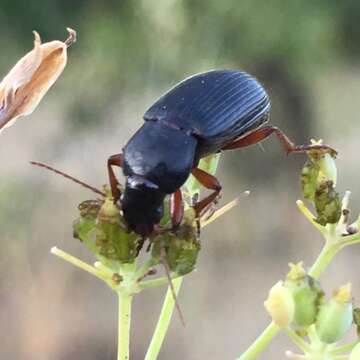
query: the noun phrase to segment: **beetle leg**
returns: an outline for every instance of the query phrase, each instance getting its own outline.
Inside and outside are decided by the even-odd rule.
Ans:
[[[179,188],[176,192],[171,195],[170,206],[170,212],[171,216],[172,228],[175,228],[179,226],[182,220],[184,213],[184,208],[181,190]]]
[[[206,188],[215,191],[194,205],[194,209],[197,217],[200,217],[204,211],[208,209],[209,205],[215,202],[222,188],[217,178],[198,168],[194,168],[191,172],[194,177]]]
[[[119,188],[119,183],[117,179],[113,170],[112,166],[116,166],[121,167],[123,166],[123,154],[116,154],[109,157],[107,163],[109,179],[111,189],[114,200],[116,202],[120,199],[121,193],[120,189]]]
[[[294,152],[305,152],[311,150],[330,150],[331,154],[336,155],[336,151],[328,146],[326,145],[295,145],[279,128],[271,126],[265,126],[260,128],[241,138],[237,139],[231,143],[223,147],[222,150],[227,150],[236,149],[249,146],[250,145],[255,144],[267,138],[273,133],[275,134],[283,146],[287,154]]]

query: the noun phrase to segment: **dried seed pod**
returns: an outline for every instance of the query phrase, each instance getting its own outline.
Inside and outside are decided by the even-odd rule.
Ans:
[[[67,58],[67,47],[76,41],[76,32],[68,27],[69,37],[64,42],[60,41],[54,41],[41,44],[41,39],[38,33],[34,32],[35,38],[34,45],[34,49],[20,59],[17,63],[4,78],[0,84],[0,130],[12,125],[18,117],[28,115],[33,112],[41,100],[60,75],[66,66]]]

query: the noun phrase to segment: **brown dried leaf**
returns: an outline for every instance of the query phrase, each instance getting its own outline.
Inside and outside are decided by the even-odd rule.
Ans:
[[[17,63],[4,78],[0,84],[0,131],[4,128],[11,126],[18,117],[28,115],[33,112],[41,100],[60,75],[65,67],[67,60],[67,47],[76,41],[76,32],[68,27],[69,37],[64,42],[60,41],[54,41],[42,44],[39,34],[34,32],[35,37],[33,50],[20,59]]]

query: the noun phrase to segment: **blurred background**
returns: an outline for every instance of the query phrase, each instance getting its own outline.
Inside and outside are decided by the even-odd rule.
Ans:
[[[1,178],[0,185],[0,359],[78,359],[114,359],[116,352],[116,296],[99,281],[50,255],[49,249],[55,245],[89,262],[93,260],[79,242],[72,238],[72,222],[78,215],[77,206],[82,200],[93,198],[93,194],[62,178],[29,165],[29,160],[44,161],[98,186],[107,182],[106,161],[108,156],[120,152],[132,133],[142,124],[142,115],[160,94],[188,75],[215,68],[243,69],[257,76],[269,91],[272,102],[271,122],[280,127],[297,143],[306,143],[311,138],[322,138],[338,150],[338,191],[352,190],[353,217],[360,211],[360,195],[358,163],[360,126],[358,108],[360,81],[360,2],[356,1],[205,0],[49,1],[2,0],[0,4],[0,74],[4,76],[18,59],[32,48],[34,28],[41,34],[43,41],[65,38],[67,25],[78,31],[78,42],[69,49],[69,61],[64,73],[34,113],[1,134],[0,149]],[[310,267],[320,250],[323,240],[296,208],[295,201],[300,197],[299,176],[305,155],[286,156],[276,139],[272,138],[257,146],[224,154],[217,174],[223,185],[223,203],[250,189],[252,195],[242,198],[237,208],[203,231],[201,251],[197,271],[187,276],[179,298],[187,325],[184,329],[175,314],[159,359],[235,359],[268,324],[269,319],[262,305],[269,288],[287,272],[287,262],[303,260]],[[145,291],[135,298],[132,331],[132,359],[142,359],[146,350],[159,313],[165,288]],[[360,305],[359,261],[360,249],[355,247],[341,252],[321,280],[328,293],[347,281],[353,281],[355,297]],[[285,351],[293,346],[280,334],[259,359],[282,359]]]

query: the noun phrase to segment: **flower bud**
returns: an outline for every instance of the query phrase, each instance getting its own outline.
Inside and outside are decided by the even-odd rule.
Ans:
[[[359,360],[360,358],[360,343],[356,345],[353,349],[350,355],[349,360]]]
[[[281,280],[270,289],[268,297],[264,304],[265,307],[274,322],[280,327],[285,327],[291,324],[294,317],[295,309],[295,305],[293,297],[290,290],[284,286]]]
[[[96,245],[100,255],[105,257],[106,259],[118,261],[122,263],[132,263],[138,255],[138,251],[137,250],[139,238],[137,234],[128,232],[127,228],[122,219],[118,207],[113,202],[112,197],[107,197],[102,205],[98,214],[98,221],[96,225]]]
[[[353,307],[351,301],[351,285],[350,283],[343,286],[336,291],[331,299],[321,305],[319,311],[316,321],[316,330],[320,340],[325,343],[331,344],[336,342],[343,338],[345,334],[349,329],[353,320]]]
[[[320,159],[318,163],[319,165],[319,174],[318,179],[319,183],[323,182],[324,181],[332,181],[334,187],[336,186],[337,180],[337,170],[335,162],[335,159],[329,153],[325,153]]]
[[[315,193],[315,205],[318,216],[316,220],[318,223],[324,226],[329,223],[334,224],[338,222],[340,218],[341,214],[341,201],[338,194],[334,189],[333,181],[325,181],[320,184]]]
[[[306,273],[302,266],[302,262],[295,264],[289,264],[291,269],[287,276],[284,286],[291,291],[295,305],[294,322],[297,326],[305,327],[309,326],[315,322],[319,307],[319,304],[324,295],[317,281],[306,274]]]

